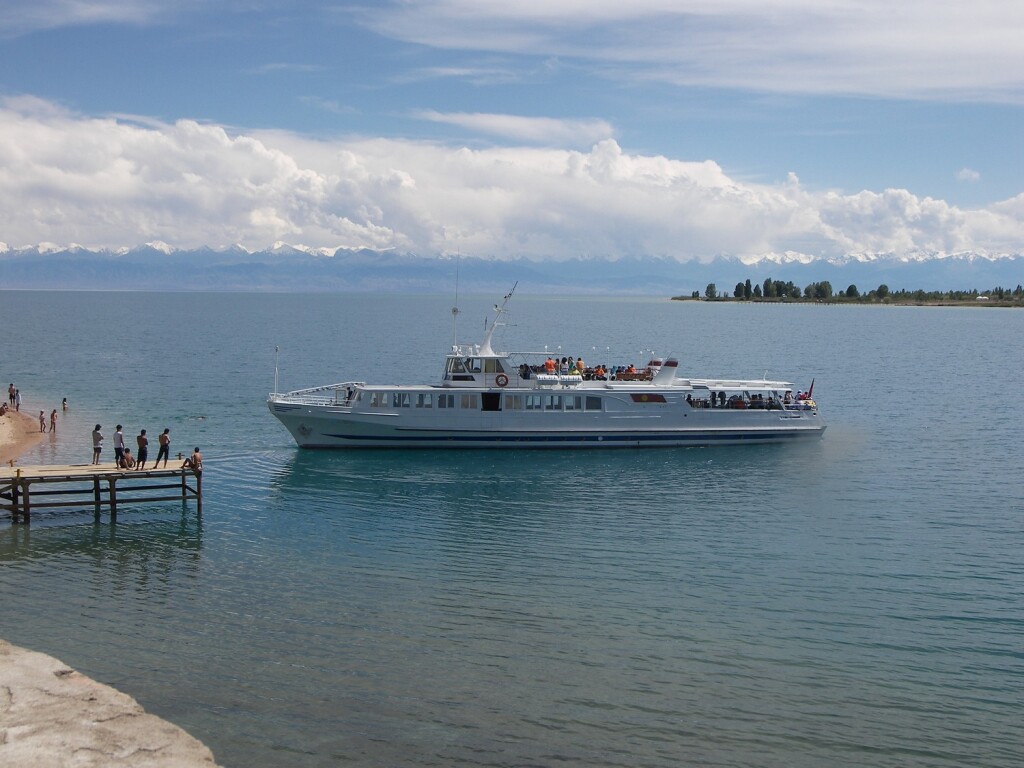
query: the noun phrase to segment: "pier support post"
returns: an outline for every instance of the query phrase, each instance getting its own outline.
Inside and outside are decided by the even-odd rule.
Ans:
[[[116,484],[117,480],[112,477],[108,480],[109,484],[110,514],[111,518],[115,518],[117,512],[116,489]]]
[[[21,481],[21,490],[22,504],[21,502],[23,520],[27,524],[30,520],[30,495],[29,488],[30,484],[27,480],[23,479]]]
[[[94,506],[95,514],[99,517],[101,509],[101,500],[100,479],[98,475],[93,477]]]
[[[17,521],[20,511],[20,490],[18,477],[11,480],[12,517],[12,521]]]
[[[197,515],[202,515],[202,471],[196,472],[196,488],[197,510]]]

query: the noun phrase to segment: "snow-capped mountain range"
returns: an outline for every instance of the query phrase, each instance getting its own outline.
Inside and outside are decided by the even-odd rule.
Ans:
[[[130,248],[92,249],[76,244],[61,246],[49,243],[13,248],[0,241],[0,287],[37,289],[358,291],[381,290],[434,292],[450,290],[458,268],[460,282],[466,290],[506,289],[509,280],[529,283],[535,292],[563,292],[581,294],[679,295],[703,289],[712,281],[720,291],[730,292],[738,280],[788,279],[799,285],[828,279],[838,291],[853,283],[865,291],[884,283],[894,289],[957,290],[1015,286],[1024,281],[1024,253],[853,253],[840,257],[816,259],[797,253],[770,253],[755,257],[719,256],[705,260],[684,262],[657,256],[585,257],[567,260],[494,259],[446,254],[418,254],[343,247],[324,248],[277,242],[264,250],[253,250],[237,244],[223,247],[178,248],[158,240]]]

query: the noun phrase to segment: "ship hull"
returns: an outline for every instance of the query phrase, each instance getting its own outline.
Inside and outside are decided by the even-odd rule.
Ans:
[[[686,405],[638,409],[636,413],[478,413],[471,415],[443,414],[444,424],[438,426],[439,414],[395,411],[364,413],[334,406],[300,405],[269,401],[269,410],[287,429],[300,447],[314,449],[355,448],[588,448],[701,446],[782,443],[819,439],[827,427],[816,411],[731,411],[727,409],[693,409]]]

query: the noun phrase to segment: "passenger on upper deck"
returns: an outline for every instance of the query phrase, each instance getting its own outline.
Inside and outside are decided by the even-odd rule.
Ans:
[[[546,373],[551,374],[556,373],[556,364],[554,360],[549,356],[545,362],[544,367]]]
[[[578,357],[575,364],[576,370],[582,375],[585,370],[585,365],[583,359],[580,357]]]

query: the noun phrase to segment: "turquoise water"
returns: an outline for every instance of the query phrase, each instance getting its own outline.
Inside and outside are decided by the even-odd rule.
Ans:
[[[206,742],[225,766],[548,766],[1017,766],[1024,763],[1024,417],[1018,405],[1024,362],[1024,312],[990,309],[745,306],[642,300],[515,298],[501,348],[559,351],[609,363],[643,361],[647,348],[679,356],[684,373],[787,378],[814,389],[830,427],[817,445],[589,452],[299,452],[263,405],[274,379],[274,346],[279,344],[281,389],[353,379],[403,383],[437,379],[452,336],[450,297],[0,292],[5,344],[0,377],[21,387],[27,412],[72,404],[57,431],[23,462],[89,461],[91,425],[124,423],[128,435],[171,427],[174,452],[200,445],[206,458],[204,513],[176,502],[122,510],[115,525],[85,514],[35,515],[30,527],[0,523],[0,637],[53,655],[134,697]],[[493,297],[462,299],[461,342],[476,340]]]

